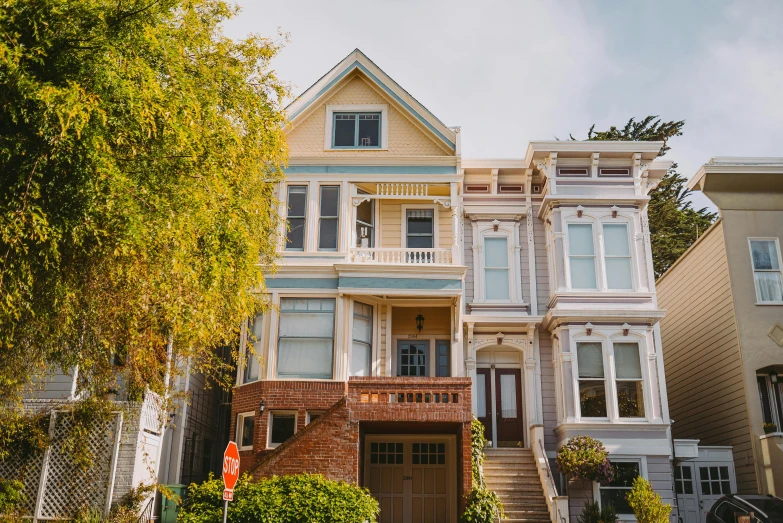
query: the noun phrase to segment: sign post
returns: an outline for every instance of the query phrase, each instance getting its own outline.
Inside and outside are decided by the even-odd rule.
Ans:
[[[223,523],[227,523],[227,514],[228,502],[233,500],[233,490],[237,482],[239,475],[239,458],[237,444],[230,440],[224,453],[222,476],[225,487],[223,494],[224,506]]]

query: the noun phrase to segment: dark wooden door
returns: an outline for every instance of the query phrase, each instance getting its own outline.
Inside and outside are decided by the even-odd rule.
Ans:
[[[490,369],[476,369],[477,381],[475,389],[477,397],[477,419],[485,426],[485,436],[487,440],[492,440],[492,417],[491,394],[491,380]]]
[[[500,442],[515,443],[523,440],[521,389],[520,380],[522,372],[518,369],[495,369],[496,389],[496,399],[495,410],[497,422],[497,436],[498,446],[502,446]]]

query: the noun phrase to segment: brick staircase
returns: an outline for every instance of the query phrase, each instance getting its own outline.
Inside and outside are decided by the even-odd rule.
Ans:
[[[502,521],[521,523],[551,523],[549,511],[534,457],[531,449],[515,448],[486,448],[483,469],[484,477],[487,487],[498,495],[503,505],[505,517]]]

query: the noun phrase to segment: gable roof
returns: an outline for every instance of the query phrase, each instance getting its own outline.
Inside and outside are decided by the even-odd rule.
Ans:
[[[317,101],[322,99],[332,91],[338,83],[355,71],[360,71],[370,81],[394,100],[433,135],[451,149],[456,150],[456,132],[444,124],[357,48],[300,95],[286,108],[291,124],[295,126],[299,119],[306,116],[309,109],[317,106]]]

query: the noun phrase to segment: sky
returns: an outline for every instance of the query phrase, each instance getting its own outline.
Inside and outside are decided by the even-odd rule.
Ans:
[[[362,2],[342,0],[238,0],[241,12],[224,26],[226,35],[239,40],[251,33],[277,38],[278,31],[288,34],[288,42],[272,64],[280,78],[290,83],[293,95],[300,94],[357,47],[448,126],[461,126],[463,158],[523,158],[528,141],[586,137],[591,124],[598,130],[624,125],[629,118],[658,115],[665,120],[685,120],[684,135],[673,139],[667,158],[678,163],[679,171],[689,178],[712,156],[783,156],[783,0],[627,0],[540,0],[512,1],[366,0]],[[692,198],[696,208],[711,204],[698,193]]]

